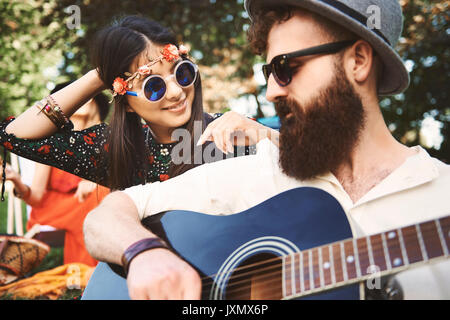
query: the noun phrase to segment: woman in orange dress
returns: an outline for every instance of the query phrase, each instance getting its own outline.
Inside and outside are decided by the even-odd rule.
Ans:
[[[80,262],[90,266],[95,266],[98,262],[90,256],[85,247],[83,236],[83,223],[87,213],[96,207],[105,196],[109,193],[109,189],[104,187],[82,179],[69,173],[53,167],[49,167],[38,163],[37,166],[45,166],[44,170],[49,170],[48,181],[45,193],[41,200],[38,204],[33,206],[27,224],[27,230],[31,229],[35,224],[50,225],[55,228],[65,230],[64,249],[64,264],[76,262]],[[81,203],[78,196],[82,188],[86,189],[82,194],[83,199]],[[92,189],[91,193],[86,191]]]

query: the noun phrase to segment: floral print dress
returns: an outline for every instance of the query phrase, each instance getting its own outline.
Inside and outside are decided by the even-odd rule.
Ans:
[[[108,125],[104,123],[79,131],[75,131],[71,122],[65,129],[61,130],[49,137],[35,140],[18,138],[14,135],[6,133],[5,128],[15,117],[10,117],[0,123],[0,146],[4,147],[5,151],[10,151],[22,157],[60,169],[107,187],[108,167],[107,159],[102,154],[108,151],[107,137]],[[148,160],[150,164],[144,178],[142,168],[147,167],[142,163],[136,164],[132,179],[133,183],[129,187],[147,182],[164,181],[170,178],[168,174],[171,161],[171,152],[176,143],[162,144],[157,142],[153,137],[148,126],[143,124],[142,128],[150,153]],[[245,150],[245,154],[254,154],[256,149],[253,145]],[[213,121],[223,114],[217,113],[212,116],[208,115],[209,122]]]

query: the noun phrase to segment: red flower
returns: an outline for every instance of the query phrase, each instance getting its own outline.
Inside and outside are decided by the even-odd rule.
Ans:
[[[73,156],[74,153],[69,150],[68,151],[67,149],[65,153],[70,156]]]
[[[114,92],[115,92],[120,95],[124,95],[126,93],[128,85],[126,81],[123,79],[119,77],[118,77],[114,80],[113,87]]]
[[[179,58],[178,48],[174,45],[172,44],[168,44],[163,48],[162,55],[163,53],[163,57],[166,61],[170,62]]]
[[[13,147],[11,143],[9,142],[4,142],[3,144],[6,149],[11,150],[13,149]]]
[[[48,154],[50,151],[50,146],[48,145],[45,145],[41,146],[38,150],[39,153]]]
[[[106,152],[109,152],[109,144],[104,144],[104,147],[103,147]]]
[[[83,136],[84,140],[87,144],[92,145],[93,143],[92,139],[88,136]]]
[[[90,137],[96,137],[96,133],[94,132],[92,132],[88,134]]]
[[[159,175],[160,181],[165,181],[169,179],[169,175],[165,174],[161,174]]]
[[[154,156],[149,156],[149,158],[148,159],[150,164],[152,164],[154,161]]]

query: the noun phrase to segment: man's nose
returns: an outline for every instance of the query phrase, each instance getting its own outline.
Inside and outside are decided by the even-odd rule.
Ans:
[[[271,102],[275,102],[279,97],[286,97],[288,91],[286,87],[282,87],[276,82],[274,77],[271,73],[267,81],[267,84],[266,99]]]

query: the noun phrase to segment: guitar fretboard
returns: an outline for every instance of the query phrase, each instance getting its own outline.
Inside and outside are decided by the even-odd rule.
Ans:
[[[378,234],[356,239],[350,239],[319,247],[283,257],[283,297],[288,298],[310,294],[364,280],[373,277],[393,273],[419,263],[423,263],[443,257],[448,257],[450,245],[450,216],[434,220]]]

